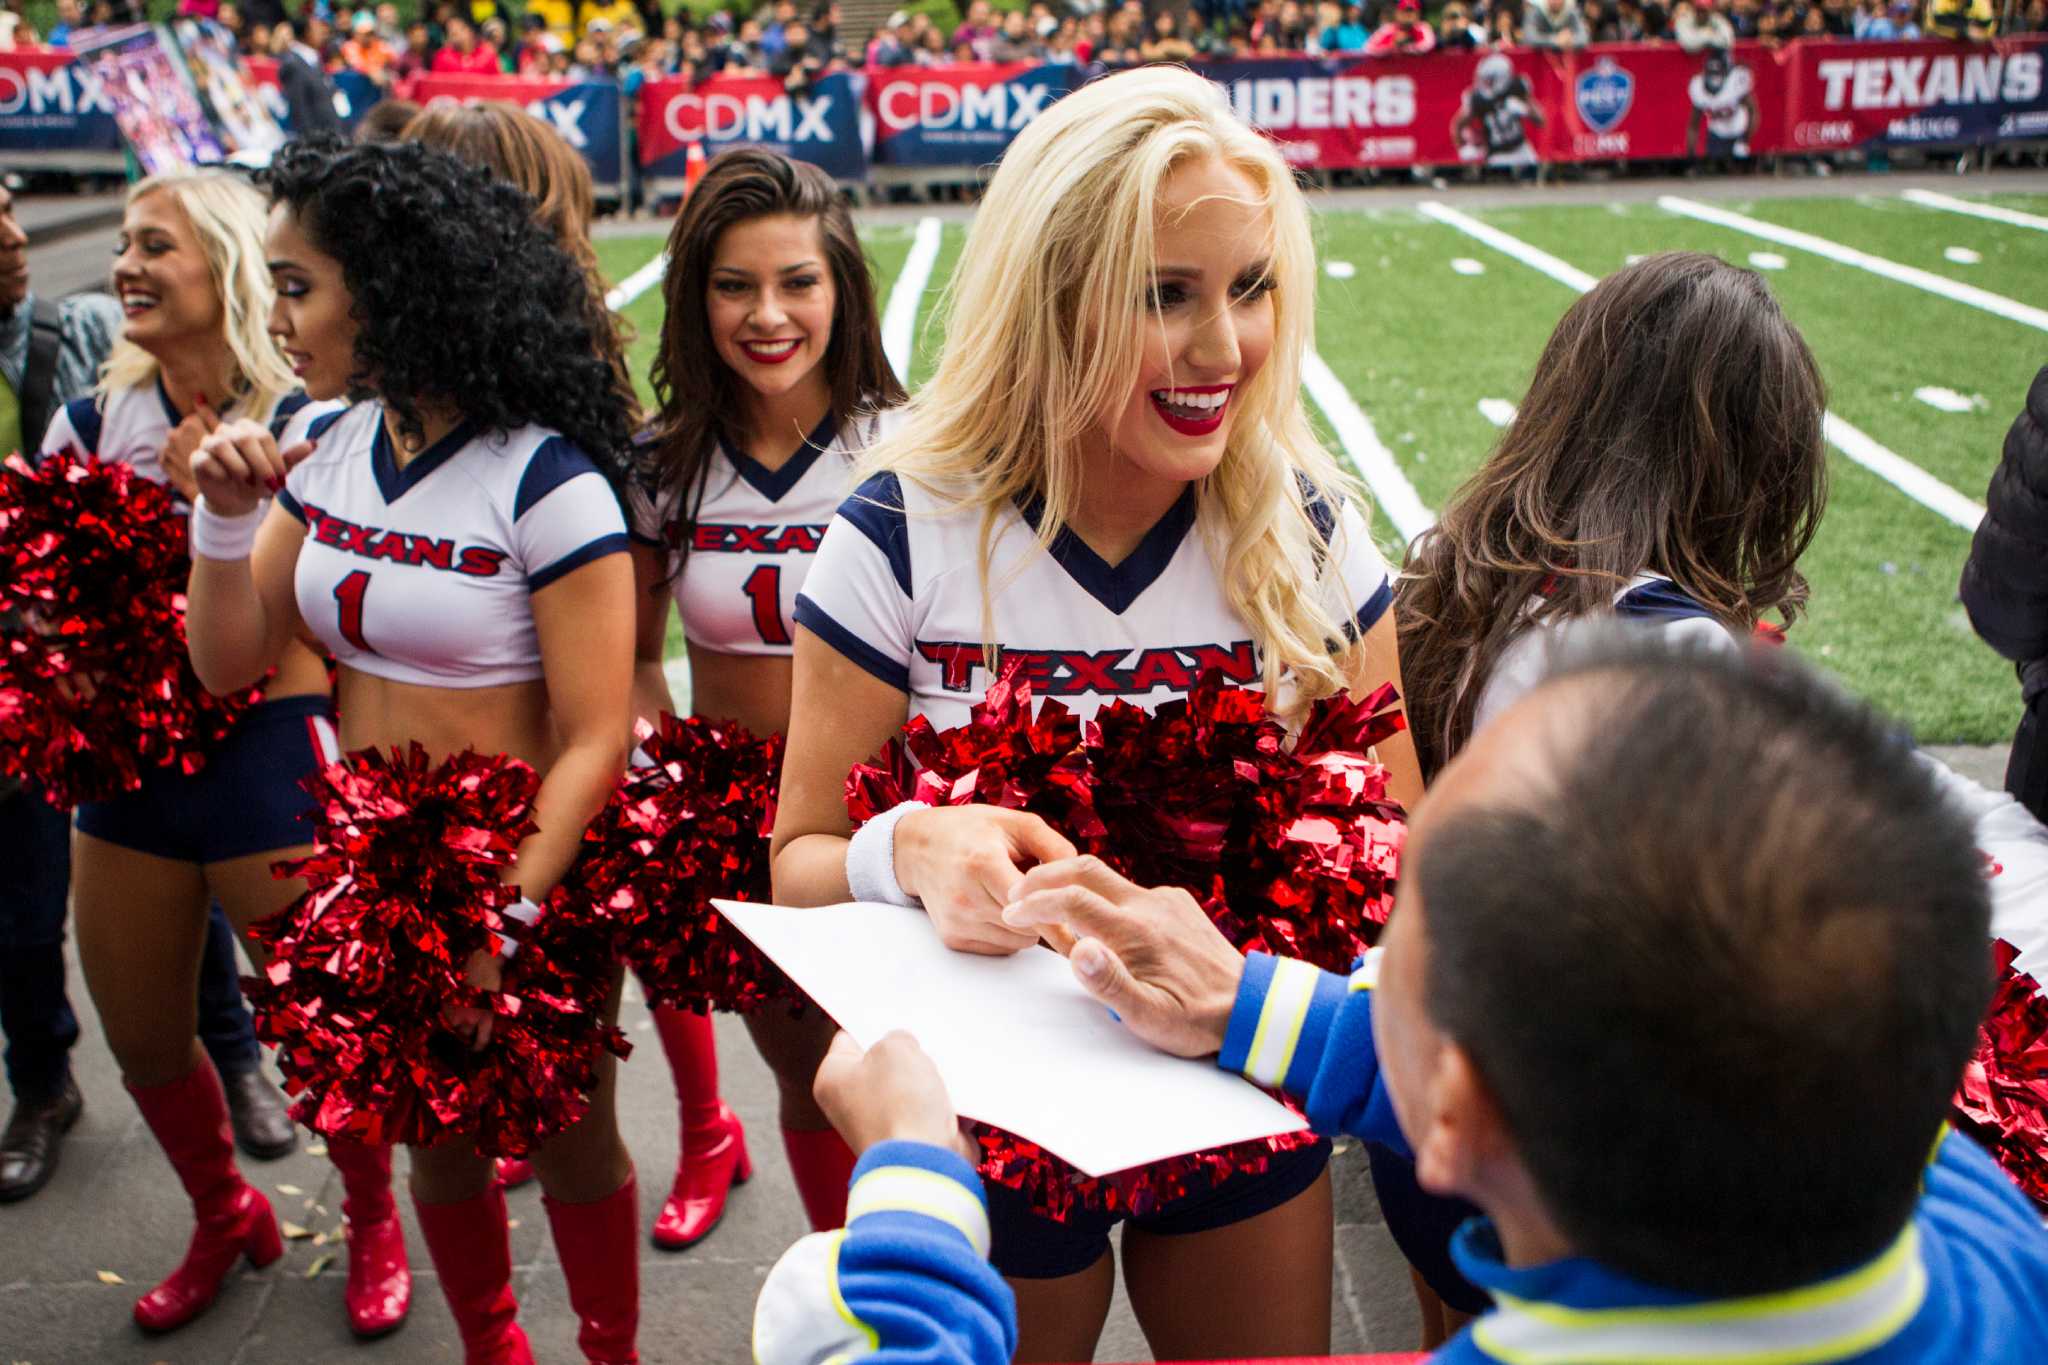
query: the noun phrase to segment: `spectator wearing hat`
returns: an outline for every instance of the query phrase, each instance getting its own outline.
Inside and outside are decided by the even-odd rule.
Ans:
[[[892,13],[870,42],[865,56],[867,66],[888,68],[910,65],[916,61],[914,52],[906,41],[904,31],[909,27],[909,16],[905,11],[899,10]]]
[[[1856,38],[1867,41],[1888,41],[1916,39],[1921,36],[1921,29],[1913,20],[1915,6],[1912,0],[1892,0],[1887,9],[1873,3],[1867,15],[1860,16],[1864,21],[1853,31]]]
[[[1367,56],[1424,55],[1436,49],[1438,36],[1422,16],[1420,0],[1397,0],[1392,13],[1372,34],[1365,47]]]
[[[341,60],[346,67],[367,77],[381,89],[388,88],[396,73],[397,55],[378,31],[376,18],[370,10],[357,10],[350,24],[350,37],[341,45]]]
[[[639,12],[632,0],[582,0],[577,11],[577,29],[579,37],[588,37],[594,24],[603,23],[609,33],[616,35],[629,30],[638,31],[642,27]]]
[[[1714,0],[1679,0],[1673,11],[1672,24],[1674,36],[1682,49],[1689,53],[1698,53],[1710,47],[1730,48],[1735,40],[1735,32],[1729,17],[1720,11]]]

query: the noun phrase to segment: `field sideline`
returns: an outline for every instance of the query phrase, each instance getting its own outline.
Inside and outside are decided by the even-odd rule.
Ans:
[[[1308,386],[1322,432],[1372,484],[1378,533],[1391,552],[1481,463],[1524,390],[1536,355],[1575,292],[1637,254],[1697,248],[1761,270],[1817,354],[1829,385],[1833,494],[1820,536],[1806,561],[1814,597],[1790,641],[1907,724],[1922,743],[1999,743],[2009,739],[2019,709],[2014,673],[1972,635],[1954,590],[2004,433],[2048,351],[2048,193],[1951,191],[1699,201],[1675,181],[1662,201],[1462,207],[1465,197],[1379,209],[1329,208],[1316,216],[1321,265],[1317,355]],[[899,293],[894,345],[910,349],[909,383],[922,383],[941,342],[937,303],[967,235],[964,222],[872,225],[863,234],[884,306]],[[607,278],[625,282],[660,253],[661,234],[606,236],[597,245]],[[623,303],[637,337],[630,356],[644,393],[663,311],[658,287]]]

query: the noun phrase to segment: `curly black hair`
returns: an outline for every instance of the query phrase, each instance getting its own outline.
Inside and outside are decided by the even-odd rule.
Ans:
[[[407,429],[418,429],[420,404],[450,404],[478,426],[499,431],[530,424],[556,430],[590,455],[616,487],[622,487],[631,445],[632,393],[605,359],[591,330],[588,274],[534,216],[534,203],[522,192],[449,154],[414,143],[360,146],[321,137],[292,143],[277,153],[266,178],[273,202],[286,205],[314,245],[338,261],[358,325],[351,390],[383,400]]]

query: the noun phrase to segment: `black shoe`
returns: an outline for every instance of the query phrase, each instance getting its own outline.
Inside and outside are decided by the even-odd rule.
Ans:
[[[265,1077],[260,1066],[244,1072],[228,1073],[220,1075],[237,1144],[247,1155],[260,1160],[273,1160],[290,1154],[298,1144],[298,1130],[289,1115],[286,1097]]]
[[[57,1167],[63,1137],[80,1117],[84,1103],[74,1080],[68,1077],[58,1094],[42,1101],[17,1100],[4,1134],[0,1136],[0,1204],[29,1198],[47,1183]]]

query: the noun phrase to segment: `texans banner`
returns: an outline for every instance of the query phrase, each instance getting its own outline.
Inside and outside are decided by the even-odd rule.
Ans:
[[[2048,89],[2044,89],[2044,62],[2048,62],[2048,38],[2037,36],[1984,43],[1878,43],[1838,49],[1823,45],[1795,45],[1786,51],[1796,97],[1787,121],[1787,147],[1806,150],[1869,146],[1976,145],[1999,141],[2048,138]]]
[[[1629,45],[1595,48],[1549,59],[1556,90],[1556,117],[1543,143],[1545,161],[1743,158],[1785,150],[1784,127],[1790,92],[1786,49],[1774,50],[1744,42],[1733,49],[1687,53],[1673,45]]]
[[[0,161],[12,167],[84,171],[120,170],[124,163],[121,138],[112,107],[99,76],[75,65],[70,51],[62,48],[20,48],[0,51]]]
[[[623,103],[619,87],[612,81],[576,82],[558,78],[537,78],[503,75],[428,75],[417,79],[411,97],[423,105],[503,99],[518,104],[562,136],[590,166],[596,193],[601,197],[622,196],[626,179]]]
[[[875,160],[881,164],[933,166],[983,165],[998,160],[1015,134],[1052,103],[1078,86],[1084,78],[1082,69],[1069,65],[972,63],[947,67],[875,69],[869,73],[868,106],[874,121]]]
[[[817,165],[839,181],[863,180],[867,165],[859,118],[858,76],[839,72],[814,81],[802,97],[792,97],[779,79],[765,76],[716,76],[695,82],[673,77],[648,83],[639,92],[640,161],[650,193],[659,197],[682,193],[690,150],[696,145],[707,159],[734,145],[758,146]]]

